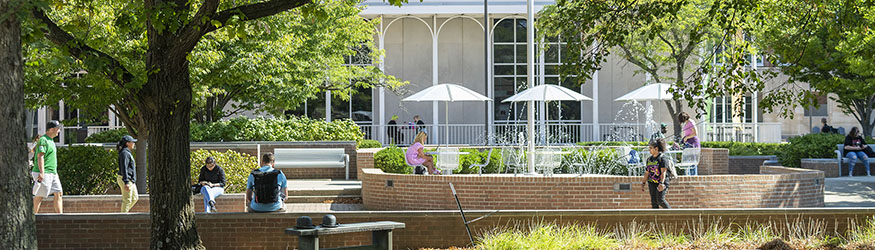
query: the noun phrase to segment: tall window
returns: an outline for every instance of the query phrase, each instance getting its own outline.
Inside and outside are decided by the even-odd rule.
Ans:
[[[733,123],[733,114],[735,114],[736,107],[733,106],[733,98],[724,96],[725,97],[716,97],[713,99],[714,103],[712,110],[711,121],[709,122],[716,123]],[[744,111],[742,113],[744,117],[743,120],[744,123],[751,123],[753,115],[753,109],[752,100],[751,96],[745,96],[743,102],[744,102],[743,107]]]
[[[493,43],[494,59],[494,87],[495,97],[494,118],[496,122],[526,120],[524,109],[526,104],[502,103],[500,101],[526,89],[528,85],[527,81],[526,26],[528,22],[524,19],[494,19],[497,25],[494,31]],[[560,82],[558,69],[562,62],[565,44],[560,38],[546,40],[547,48],[544,52],[544,69],[541,73],[540,62],[541,45],[535,41],[536,50],[535,67],[535,84],[557,84],[572,89],[579,89],[572,77]],[[580,102],[562,102],[561,106],[556,102],[552,102],[549,107],[548,120],[580,120]],[[539,82],[542,75],[544,76],[544,83]]]

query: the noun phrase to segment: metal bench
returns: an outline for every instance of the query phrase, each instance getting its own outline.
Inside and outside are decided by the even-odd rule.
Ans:
[[[349,156],[343,148],[274,148],[275,160],[275,167],[280,169],[285,168],[345,168],[345,178],[349,180]]]
[[[834,151],[837,155],[838,172],[838,176],[842,176],[842,164],[847,163],[851,160],[849,158],[845,157],[844,144],[837,144],[837,149],[838,150]],[[850,175],[854,174],[849,172],[849,176]],[[858,161],[856,162],[860,162],[862,161]]]
[[[392,230],[397,229],[406,228],[404,223],[388,221],[381,221],[377,222],[357,223],[345,224],[341,224],[336,227],[330,228],[322,227],[318,227],[311,229],[307,229],[287,228],[285,231],[287,235],[294,235],[298,236],[298,249],[303,250],[315,250],[319,249],[319,235],[325,235],[360,232],[372,232],[372,245],[367,245],[350,247],[334,248],[335,249],[364,249],[389,250],[393,250]]]

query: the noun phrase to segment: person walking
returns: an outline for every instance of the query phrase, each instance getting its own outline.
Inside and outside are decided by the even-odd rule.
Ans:
[[[136,164],[132,152],[137,141],[138,140],[128,135],[124,135],[120,140],[117,146],[118,156],[118,164],[119,168],[117,177],[116,179],[122,195],[121,213],[127,213],[138,202],[138,193],[136,185]]]
[[[218,212],[216,205],[216,198],[224,194],[224,188],[226,180],[224,171],[216,162],[214,157],[210,156],[205,159],[205,165],[201,168],[197,183],[200,185],[200,193],[203,194],[205,213]]]
[[[864,165],[866,169],[867,176],[871,176],[869,158],[864,151],[869,147],[862,136],[858,127],[853,127],[848,134],[845,139],[844,145],[845,155],[846,158],[849,158],[848,166],[849,172],[849,176],[853,176],[853,170],[857,160],[860,159]]]
[[[420,132],[424,132],[427,134],[428,132],[426,126],[426,124],[421,120],[419,115],[416,115],[413,117],[415,129],[415,133],[418,135]]]
[[[682,138],[681,145],[684,149],[689,148],[701,148],[700,141],[697,135],[697,129],[694,121],[690,118],[689,114],[685,112],[681,112],[678,116],[678,119],[681,123],[683,128],[682,133],[683,137]],[[688,170],[686,174],[689,175],[697,175],[697,165],[692,165]]]
[[[657,139],[649,144],[649,149],[651,156],[647,158],[644,177],[641,188],[642,192],[645,192],[645,184],[649,189],[650,198],[652,208],[657,209],[661,207],[668,209],[670,206],[665,198],[669,184],[669,176],[674,176],[672,161],[665,153],[666,148],[665,139]]]
[[[34,181],[34,185],[32,190],[33,196],[33,210],[34,214],[38,213],[42,199],[48,197],[49,193],[54,195],[54,209],[56,213],[63,214],[62,187],[58,174],[57,151],[53,138],[57,137],[61,128],[61,124],[55,120],[47,122],[46,132],[37,142],[35,148],[35,154],[33,160],[32,177]]]

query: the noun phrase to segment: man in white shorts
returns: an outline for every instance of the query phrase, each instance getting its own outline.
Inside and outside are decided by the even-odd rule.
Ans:
[[[61,127],[60,122],[52,120],[47,125],[46,134],[39,138],[35,147],[34,165],[32,169],[32,176],[34,180],[33,192],[34,198],[34,214],[38,213],[42,199],[48,197],[49,194],[54,194],[54,210],[58,213],[63,213],[62,192],[62,186],[57,171],[57,152],[53,138],[57,136]]]

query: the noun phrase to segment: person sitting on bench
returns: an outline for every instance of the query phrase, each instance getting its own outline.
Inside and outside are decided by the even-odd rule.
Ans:
[[[273,153],[267,153],[262,156],[261,163],[262,167],[258,169],[253,170],[249,176],[247,181],[246,202],[248,205],[247,212],[281,212],[285,211],[285,202],[287,191],[287,180],[284,174],[280,170],[273,168],[275,159]]]

